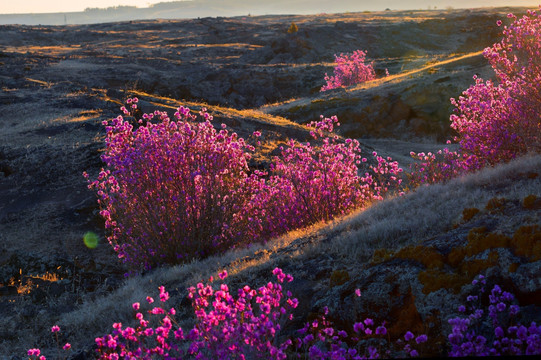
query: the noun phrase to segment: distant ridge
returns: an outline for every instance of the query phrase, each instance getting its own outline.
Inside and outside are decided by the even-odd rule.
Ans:
[[[0,14],[0,25],[12,24],[35,25],[54,25],[87,24],[139,20],[158,19],[183,19],[203,17],[225,17],[259,15],[306,14],[370,11],[381,11],[386,9],[409,10],[418,10],[455,8],[489,7],[508,6],[509,0],[459,0],[451,1],[411,0],[407,1],[399,0],[384,0],[375,2],[364,0],[342,0],[330,2],[326,0],[270,0],[266,1],[240,0],[185,0],[154,4],[147,8],[138,8],[134,6],[117,6],[104,9],[96,8],[88,8],[84,11],[61,13],[2,14]],[[535,2],[528,0],[513,0],[513,6],[529,6],[536,7]]]

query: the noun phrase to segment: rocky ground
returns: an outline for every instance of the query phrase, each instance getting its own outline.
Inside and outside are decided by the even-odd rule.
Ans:
[[[52,324],[125,287],[122,267],[107,244],[94,193],[88,191],[81,172],[98,173],[104,134],[102,121],[117,116],[122,103],[128,96],[139,96],[144,110],[172,109],[184,103],[193,108],[208,107],[219,125],[222,121],[244,137],[258,129],[267,134],[265,151],[257,161],[262,161],[289,137],[307,139],[307,131],[302,125],[323,116],[339,115],[342,135],[359,138],[364,148],[395,157],[406,166],[409,152],[437,150],[451,135],[448,124],[451,97],[456,97],[471,84],[473,74],[489,77],[491,73],[479,51],[498,40],[497,19],[503,18],[509,9],[470,10],[329,14],[314,16],[276,16],[143,21],[71,26],[0,26],[0,269],[0,358],[22,358],[27,347],[52,345],[42,336]],[[327,286],[330,271],[347,271],[347,290],[365,278],[366,285],[401,282],[404,278],[385,279],[369,266],[361,270],[335,259],[306,255],[313,264],[312,268],[288,266],[297,278],[310,273],[298,287],[314,298],[303,298],[315,309],[338,288],[325,294],[310,290]],[[364,48],[374,63],[379,79],[357,87],[320,93],[325,73],[332,73],[333,54]],[[514,225],[502,230],[511,236],[525,216],[539,224],[539,211],[521,209],[518,197],[506,205],[504,213]],[[445,254],[449,235],[464,243],[470,225],[460,225],[456,234],[446,231],[418,241]],[[87,249],[82,236],[91,230],[103,239],[96,249]],[[498,232],[503,221],[492,219],[488,213],[475,220]],[[281,250],[274,254],[287,264],[289,251]],[[300,31],[290,34],[286,32],[293,21]],[[411,299],[418,298],[422,290],[417,284]],[[526,180],[531,188],[539,185],[534,178]],[[528,279],[539,275],[534,264]],[[540,292],[535,285],[524,297]],[[378,309],[382,316],[396,307]],[[301,237],[297,243],[311,242]],[[383,77],[386,68],[392,76]],[[429,313],[418,310],[421,317]],[[337,318],[351,316],[341,313]]]

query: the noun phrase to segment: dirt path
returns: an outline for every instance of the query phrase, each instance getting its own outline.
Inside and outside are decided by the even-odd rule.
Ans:
[[[478,51],[459,56],[439,61],[423,66],[419,68],[377,79],[360,84],[352,87],[341,89],[337,91],[343,91],[349,94],[354,94],[364,90],[377,88],[385,84],[390,84],[397,83],[414,75],[431,69],[457,62],[483,55],[483,51]],[[320,93],[315,96],[289,100],[273,105],[266,105],[258,109],[265,113],[274,114],[284,112],[294,107],[310,105],[315,99],[323,99],[329,95],[325,93]]]

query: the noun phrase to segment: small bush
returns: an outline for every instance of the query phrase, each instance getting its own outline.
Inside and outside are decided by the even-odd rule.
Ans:
[[[287,33],[292,34],[298,32],[298,27],[293,21],[287,31]]]
[[[514,296],[510,293],[502,290],[499,285],[494,285],[488,297],[489,303],[488,312],[479,305],[487,302],[483,298],[486,284],[486,280],[483,276],[479,276],[471,282],[480,289],[478,294],[468,296],[466,305],[462,305],[457,309],[466,316],[453,318],[448,321],[452,327],[452,331],[448,338],[451,346],[449,356],[454,357],[517,355],[532,355],[541,353],[541,328],[533,322],[527,327],[515,322],[520,309],[519,305],[513,304]]]
[[[187,108],[180,107],[175,114],[176,121],[170,120],[166,113],[158,112],[142,115],[149,122],[143,127],[140,119],[136,131],[131,123],[120,116],[105,124],[107,128],[106,149],[102,159],[108,167],[100,172],[97,180],[89,182],[89,187],[96,189],[101,209],[100,214],[105,218],[106,226],[111,232],[108,239],[121,259],[134,267],[148,269],[158,264],[183,262],[195,257],[201,257],[248,242],[250,232],[249,221],[243,210],[250,199],[256,195],[257,175],[248,176],[248,162],[252,148],[236,135],[224,129],[216,131],[210,122],[211,116],[203,110],[200,114],[203,122],[195,122],[196,118]],[[137,99],[129,99],[132,109],[136,109]],[[155,124],[149,121],[155,117],[160,121]]]
[[[357,50],[352,53],[350,53],[335,55],[335,59],[336,65],[334,69],[334,75],[329,77],[326,73],[325,76],[326,85],[323,86],[320,91],[325,91],[336,88],[350,86],[375,79],[376,76],[373,67],[373,63],[366,64],[366,52],[361,50]]]

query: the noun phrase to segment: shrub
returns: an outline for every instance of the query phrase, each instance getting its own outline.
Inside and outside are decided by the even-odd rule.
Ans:
[[[137,122],[137,128],[121,116],[105,123],[107,127],[106,148],[102,158],[106,165],[95,181],[89,180],[89,187],[96,190],[106,227],[110,232],[108,240],[120,257],[135,270],[148,269],[161,264],[175,264],[206,256],[255,241],[265,241],[272,237],[323,220],[327,221],[380,199],[390,191],[400,190],[402,169],[389,158],[385,159],[373,153],[377,165],[368,165],[366,158],[361,158],[359,144],[356,140],[347,139],[342,142],[334,133],[334,126],[339,125],[337,117],[325,118],[311,123],[313,139],[321,145],[314,145],[291,140],[287,149],[272,160],[270,173],[248,169],[248,161],[255,148],[224,128],[218,131],[211,124],[212,117],[203,109],[199,114],[202,121],[198,122],[188,108],[180,107],[175,114],[176,121],[170,120],[166,113],[143,114]],[[129,99],[130,111],[123,107],[126,116],[137,110],[137,99]],[[364,176],[360,176],[360,164],[364,167]],[[262,134],[255,132],[256,138]]]
[[[375,72],[373,68],[373,62],[365,64],[366,58],[366,52],[361,50],[357,50],[352,53],[350,53],[335,55],[335,59],[336,65],[334,69],[334,75],[329,77],[326,73],[324,78],[327,83],[322,87],[320,91],[325,91],[336,88],[350,86],[375,79]]]
[[[438,156],[411,155],[420,159],[421,163],[414,164],[412,168],[412,185],[416,186],[427,183],[443,181],[453,177],[504,161],[508,161],[527,152],[541,152],[541,89],[538,85],[541,80],[541,61],[539,55],[541,48],[541,15],[534,11],[530,11],[520,19],[512,14],[507,15],[513,22],[508,26],[504,26],[503,40],[484,50],[484,55],[496,73],[496,81],[486,80],[474,76],[475,84],[471,86],[457,99],[452,98],[451,103],[455,106],[454,113],[450,116],[451,126],[458,134],[454,139],[460,146],[460,150],[453,152],[446,150]],[[498,26],[502,25],[502,21],[498,21]]]
[[[362,157],[359,141],[347,139],[342,143],[334,133],[334,127],[339,125],[337,117],[326,118],[322,116],[319,122],[309,124],[314,141],[321,141],[322,145],[316,146],[309,143],[302,143],[291,139],[287,148],[283,149],[281,155],[274,158],[271,167],[271,176],[267,183],[267,190],[273,192],[272,196],[262,198],[268,203],[254,207],[267,208],[267,213],[274,215],[262,220],[265,222],[262,226],[267,232],[276,233],[285,229],[290,230],[306,226],[322,220],[330,220],[337,216],[344,215],[357,208],[364,208],[374,201],[380,200],[390,192],[400,191],[402,169],[391,158],[385,159],[372,152],[376,165],[368,165],[368,160]]]
[[[89,187],[96,189],[101,209],[100,213],[105,219],[105,226],[112,231],[108,238],[120,258],[130,264],[147,269],[157,264],[182,262],[194,257],[206,256],[213,252],[222,251],[247,241],[248,220],[242,211],[245,205],[255,193],[257,181],[256,175],[249,176],[247,162],[250,157],[249,153],[253,148],[236,135],[224,129],[216,131],[210,121],[212,117],[203,109],[200,114],[204,121],[196,123],[188,108],[180,107],[175,114],[177,121],[170,120],[166,113],[158,112],[143,115],[138,128],[134,131],[134,126],[120,116],[105,124],[107,128],[106,148],[102,158],[108,169],[102,169],[97,180],[89,182]],[[137,99],[130,99],[131,107],[135,110]],[[160,120],[156,125],[149,121],[155,117]],[[143,119],[149,122],[142,127]]]
[[[287,31],[287,33],[292,34],[298,32],[298,27],[293,21]]]
[[[451,151],[446,148],[435,153],[428,152],[427,154],[410,152],[410,156],[419,161],[410,165],[410,172],[408,177],[410,187],[414,188],[422,185],[426,185],[438,182],[442,182],[466,173],[469,169],[477,167],[477,158],[457,151]]]
[[[493,165],[498,162],[510,160],[529,151],[541,151],[541,90],[538,85],[541,80],[541,61],[539,55],[541,48],[541,14],[529,10],[527,14],[520,19],[512,14],[507,15],[514,22],[509,26],[504,26],[503,40],[484,50],[484,55],[495,71],[498,84],[475,77],[476,83],[466,90],[458,100],[452,99],[456,114],[451,115],[451,127],[459,133],[455,140],[460,144],[462,151],[478,157],[481,165]],[[498,25],[503,25],[499,20]]]

